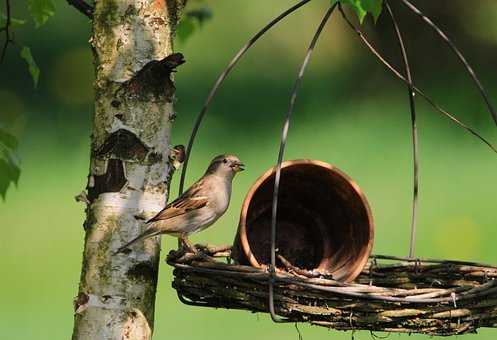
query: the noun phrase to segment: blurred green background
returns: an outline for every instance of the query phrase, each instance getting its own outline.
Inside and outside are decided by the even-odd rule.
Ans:
[[[0,327],[2,339],[68,339],[72,331],[73,315],[72,299],[77,293],[82,255],[84,207],[73,199],[85,187],[89,161],[89,143],[93,73],[92,58],[89,46],[90,22],[63,2],[58,0],[56,16],[36,32],[31,25],[15,30],[15,39],[31,47],[42,71],[39,88],[34,90],[25,66],[14,48],[10,48],[5,63],[0,66],[0,120],[19,138],[22,172],[18,188],[10,188],[5,202],[0,202]],[[326,28],[305,78],[290,131],[287,159],[314,158],[335,164],[355,179],[364,190],[371,204],[376,224],[375,253],[407,256],[412,188],[410,118],[405,86],[396,80],[369,54],[336,13]],[[276,161],[282,118],[287,108],[290,90],[307,45],[329,1],[315,0],[273,30],[251,50],[230,77],[215,100],[200,131],[188,174],[188,184],[200,176],[212,155],[225,152],[236,153],[249,168],[236,179],[231,207],[216,226],[196,236],[194,240],[219,244],[232,242],[236,228],[241,202],[251,183]],[[420,213],[417,256],[481,261],[497,264],[495,245],[497,241],[497,157],[486,147],[418,99],[421,161]],[[245,1],[220,0],[209,2],[215,17],[186,42],[176,44],[176,50],[184,53],[187,61],[177,72],[177,119],[174,125],[172,144],[186,143],[194,118],[216,77],[228,61],[249,36],[294,1]],[[425,25],[398,3],[394,7],[405,31],[417,83],[447,108],[496,143],[497,131],[477,92],[459,63]],[[181,305],[171,287],[171,268],[162,262],[156,306],[155,339],[299,339],[294,326],[272,324],[267,316],[238,311],[210,310]],[[418,0],[417,4],[440,22],[466,53],[496,104],[497,84],[497,2],[490,0],[467,1],[451,0],[438,1]],[[366,21],[366,30],[386,55],[398,65],[399,56],[388,18],[383,15],[376,26]],[[352,334],[299,325],[304,339],[350,339]],[[495,339],[497,330],[480,330],[478,340]],[[163,237],[164,254],[177,244],[174,239]],[[14,3],[14,14],[26,18],[24,4]],[[368,331],[354,334],[356,339],[370,339]],[[175,177],[171,193],[176,196],[179,175]]]

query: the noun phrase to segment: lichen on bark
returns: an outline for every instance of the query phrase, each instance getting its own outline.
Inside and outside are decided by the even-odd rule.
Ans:
[[[152,81],[149,77],[138,77],[151,65],[164,63],[172,53],[172,41],[176,23],[184,1],[176,0],[97,0],[95,6],[91,44],[93,48],[96,74],[95,89],[96,98],[91,141],[90,173],[88,177],[88,201],[85,240],[81,278],[75,306],[75,319],[73,339],[150,339],[152,332],[160,246],[157,239],[150,239],[134,246],[131,253],[114,255],[115,250],[126,241],[137,235],[145,228],[143,218],[151,217],[165,205],[170,171],[169,157],[169,140],[173,110],[174,87],[167,71]]]

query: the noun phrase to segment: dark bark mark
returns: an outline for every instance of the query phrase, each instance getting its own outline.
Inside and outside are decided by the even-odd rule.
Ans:
[[[162,155],[156,152],[152,152],[150,153],[149,154],[147,160],[149,164],[154,164],[159,162],[162,161]]]
[[[108,137],[102,145],[97,151],[97,156],[114,157],[123,160],[135,160],[142,161],[146,158],[149,148],[133,133],[125,129],[119,129],[108,136]]]
[[[137,264],[131,268],[127,271],[127,275],[130,279],[141,280],[146,282],[155,281],[157,277],[157,270],[155,269],[153,264],[148,262],[144,262]]]
[[[111,295],[103,295],[102,298],[104,302],[104,303],[113,298],[112,297]]]
[[[148,63],[130,80],[123,85],[126,90],[124,93],[145,97],[149,94],[151,94],[156,97],[164,96],[168,102],[172,102],[172,99],[175,92],[175,87],[170,74],[174,72],[177,67],[185,62],[183,55],[180,53],[174,53],[161,60],[153,60]]]
[[[173,175],[176,170],[180,168],[180,167],[184,162],[186,155],[185,146],[183,145],[177,145],[169,149],[169,164],[170,162],[171,166],[169,169],[169,171],[167,179],[167,183],[170,183]]]
[[[88,186],[88,198],[91,203],[102,193],[109,192],[119,192],[123,187],[126,183],[126,179],[124,171],[124,165],[122,161],[117,159],[110,159],[108,162],[107,169],[106,173],[102,175],[94,175],[93,177],[94,181],[93,186]]]
[[[170,150],[170,154],[169,159],[171,164],[172,164],[177,168],[184,162],[186,155],[185,150],[185,146],[183,145],[176,145]]]
[[[169,149],[169,163],[172,165],[169,167],[169,171],[166,179],[167,183],[171,183],[171,180],[175,172],[183,163],[185,159],[186,155],[185,150],[185,146],[183,145],[177,145]],[[168,198],[169,197],[170,187],[170,185],[167,191]]]
[[[78,296],[74,299],[74,309],[75,313],[79,313],[84,306],[88,303],[89,299],[89,297],[86,293],[82,292],[79,292]]]

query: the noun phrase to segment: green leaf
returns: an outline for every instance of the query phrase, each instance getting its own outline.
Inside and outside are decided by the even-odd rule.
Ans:
[[[20,56],[25,60],[28,66],[28,69],[34,83],[34,87],[36,88],[38,83],[40,72],[40,71],[32,55],[30,48],[26,46],[23,46],[21,50]]]
[[[195,24],[193,20],[188,17],[184,17],[177,26],[176,29],[176,33],[179,40],[183,42],[185,41],[194,33],[195,29]]]
[[[16,186],[20,175],[20,169],[16,161],[11,152],[4,150],[0,156],[0,195],[5,201],[6,192],[9,187],[13,182]]]
[[[332,0],[332,4],[339,2],[350,5],[355,11],[358,17],[361,24],[368,13],[371,13],[375,21],[376,21],[382,12],[382,8],[383,0]]]
[[[212,12],[210,8],[205,6],[200,8],[190,10],[185,13],[182,19],[175,30],[179,40],[183,42],[187,40],[196,31],[197,27],[201,27],[205,22],[212,18]]]
[[[19,19],[11,17],[10,22],[12,27],[16,27],[24,25],[26,22],[26,20]],[[7,20],[7,16],[3,13],[0,12],[0,27],[4,27],[6,24]]]
[[[364,6],[369,13],[371,13],[373,17],[375,22],[377,21],[382,11],[383,0],[363,0]]]
[[[17,139],[12,135],[0,128],[0,196],[5,200],[6,193],[10,185],[13,183],[17,185],[20,175],[20,169],[18,165],[17,159],[14,154],[14,152],[17,147]]]
[[[199,25],[201,25],[212,18],[213,15],[211,9],[205,6],[203,7],[191,10],[186,13],[186,16],[190,18],[197,21]]]
[[[55,8],[54,4],[52,0],[28,0],[28,8],[31,15],[35,22],[36,29],[45,24],[49,17],[53,16],[55,12]]]
[[[0,129],[0,144],[1,144],[5,145],[3,146],[9,149],[14,150],[17,148],[18,144],[16,137],[14,136],[2,129]]]

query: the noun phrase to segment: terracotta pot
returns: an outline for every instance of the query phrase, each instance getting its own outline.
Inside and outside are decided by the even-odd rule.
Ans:
[[[277,251],[295,266],[310,270],[316,269],[331,274],[335,279],[350,282],[359,274],[366,263],[372,249],[374,233],[373,219],[367,200],[358,185],[342,172],[330,164],[315,160],[291,160],[283,163],[282,167],[279,198],[276,244]],[[274,184],[274,167],[263,174],[250,189],[243,203],[233,255],[238,262],[256,267],[266,267],[270,262],[270,238],[272,195]],[[277,266],[282,267],[278,260]]]

